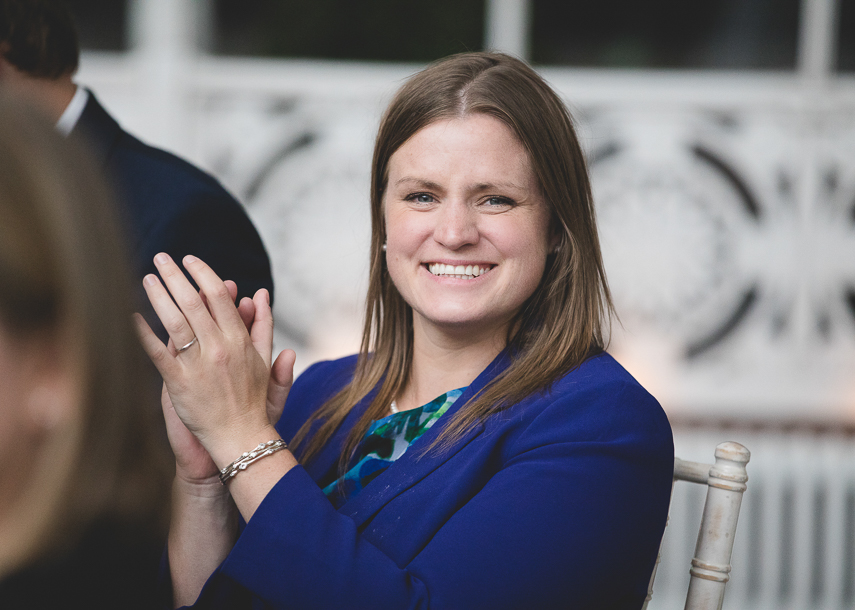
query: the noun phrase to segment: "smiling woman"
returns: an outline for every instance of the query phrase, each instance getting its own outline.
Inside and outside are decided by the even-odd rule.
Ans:
[[[277,608],[639,608],[643,601],[666,518],[673,466],[670,424],[656,401],[604,351],[604,334],[611,306],[600,254],[586,166],[567,109],[545,82],[525,63],[505,55],[475,53],[449,57],[414,76],[395,96],[380,125],[372,166],[370,279],[362,347],[358,356],[313,365],[290,387],[294,352],[285,351],[271,364],[272,318],[264,291],[234,307],[233,291],[195,257],[183,262],[206,296],[197,295],[169,256],[155,258],[163,282],[147,276],[145,287],[172,340],[166,347],[141,323],[142,341],[165,379],[164,409],[177,464],[169,555],[174,605],[195,602],[197,608],[246,608],[255,603]],[[247,522],[239,531],[235,511]]]

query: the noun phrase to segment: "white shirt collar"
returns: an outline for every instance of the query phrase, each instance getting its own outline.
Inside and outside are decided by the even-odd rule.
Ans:
[[[72,99],[64,111],[56,125],[56,129],[64,136],[68,136],[76,125],[80,118],[88,100],[89,94],[85,88],[77,86],[76,91]]]

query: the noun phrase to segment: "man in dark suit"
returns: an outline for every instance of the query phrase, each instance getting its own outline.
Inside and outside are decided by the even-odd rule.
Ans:
[[[90,91],[76,85],[73,80],[79,62],[79,51],[75,27],[64,5],[53,0],[0,0],[0,86],[30,101],[56,122],[58,130],[70,137],[84,140],[101,166],[119,198],[129,240],[129,251],[139,278],[154,271],[153,256],[163,250],[179,262],[186,254],[192,254],[207,262],[222,278],[236,281],[239,297],[251,296],[262,287],[274,292],[269,260],[259,235],[240,204],[211,176],[176,156],[145,144],[127,132],[109,115]],[[157,317],[147,315],[152,323]]]

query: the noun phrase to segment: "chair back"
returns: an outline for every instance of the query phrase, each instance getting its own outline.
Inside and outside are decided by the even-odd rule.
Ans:
[[[691,562],[689,587],[685,610],[718,610],[722,608],[725,586],[730,577],[731,567],[730,562],[739,512],[748,477],[745,466],[750,458],[750,452],[741,443],[725,442],[718,445],[715,450],[715,464],[709,465],[675,458],[674,481],[686,481],[706,485],[707,491],[694,557]],[[643,609],[646,610],[652,597],[653,585],[659,561],[658,556]]]

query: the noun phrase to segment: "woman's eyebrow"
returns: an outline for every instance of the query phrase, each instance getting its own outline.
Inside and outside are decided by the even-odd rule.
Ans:
[[[474,192],[480,192],[494,190],[511,189],[519,191],[525,190],[524,186],[511,182],[483,182],[472,185],[470,190]],[[441,185],[432,181],[409,176],[406,176],[399,179],[395,182],[396,186],[409,183],[428,189],[442,189]]]
[[[472,190],[477,192],[495,190],[510,189],[519,191],[526,190],[524,186],[511,182],[493,182],[491,183],[478,183],[473,186]]]
[[[406,183],[411,183],[424,188],[431,189],[440,189],[441,187],[438,183],[431,181],[409,176],[405,176],[397,180],[395,183],[396,186]]]

